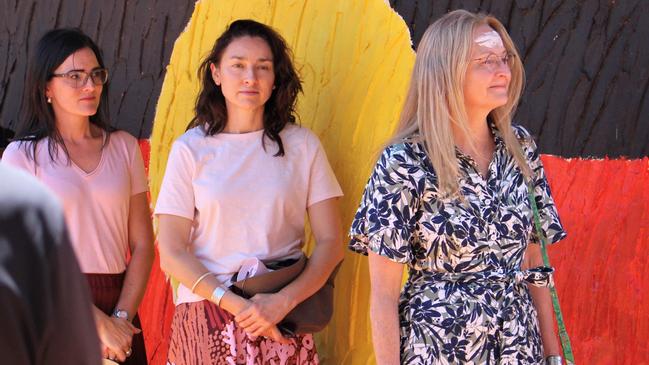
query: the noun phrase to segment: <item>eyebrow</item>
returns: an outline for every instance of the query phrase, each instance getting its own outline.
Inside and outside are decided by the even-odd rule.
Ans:
[[[242,56],[238,56],[234,55],[236,56],[231,56],[230,59],[242,60],[246,60],[248,59]],[[260,62],[272,62],[272,59],[270,58],[260,58],[256,60]]]
[[[86,70],[84,69],[73,69],[69,70],[62,73],[75,72],[86,72]],[[103,69],[103,67],[99,66],[97,66],[90,70],[91,72],[96,70]]]
[[[482,53],[477,57],[476,58],[480,59],[478,58],[488,57],[488,56],[493,54],[498,56],[499,54],[494,52],[488,51],[489,52]],[[507,53],[511,53],[506,49],[499,55],[503,56],[509,54]]]

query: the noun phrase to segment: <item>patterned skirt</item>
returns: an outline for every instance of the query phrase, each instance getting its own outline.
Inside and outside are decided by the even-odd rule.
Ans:
[[[125,273],[118,274],[85,274],[88,283],[90,288],[94,305],[108,315],[112,315],[114,309],[118,302],[123,284]],[[123,364],[128,365],[146,365],[148,362],[146,354],[143,333],[141,332],[133,336],[132,343],[132,353]],[[135,327],[142,329],[142,327],[137,313],[132,322]]]
[[[232,315],[209,301],[205,300],[199,302],[183,303],[176,307],[172,322],[171,337],[167,365],[210,365],[233,364],[260,365],[265,364],[288,365],[315,365],[319,364],[313,336],[309,334],[293,338],[291,344],[281,344],[268,338],[250,336],[236,324]]]

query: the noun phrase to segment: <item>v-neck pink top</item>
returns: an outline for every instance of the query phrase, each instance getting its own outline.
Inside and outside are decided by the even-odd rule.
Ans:
[[[48,150],[49,137],[38,142],[36,154],[37,165],[27,155],[22,142],[11,142],[2,156],[2,162],[21,168],[34,175],[53,191],[63,204],[65,216],[74,249],[82,271],[86,273],[122,273],[126,268],[127,251],[129,251],[128,228],[128,219],[131,196],[148,191],[147,181],[143,161],[137,140],[126,132],[118,131],[110,134],[107,144],[102,151],[100,162],[92,172],[85,172],[70,160],[69,164],[64,151],[59,146],[59,153],[55,162],[51,160]]]

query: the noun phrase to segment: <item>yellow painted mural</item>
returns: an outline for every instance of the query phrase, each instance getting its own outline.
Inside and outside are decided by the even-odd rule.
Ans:
[[[203,57],[208,53],[216,39],[232,20],[244,18],[253,19],[270,25],[280,32],[293,50],[295,62],[303,80],[304,94],[299,97],[298,112],[301,124],[313,130],[320,138],[345,194],[341,205],[344,228],[348,229],[378,151],[394,129],[404,99],[414,60],[409,31],[403,20],[382,0],[351,1],[347,0],[246,0],[206,0],[197,2],[191,20],[175,44],[157,108],[151,140],[150,174],[152,198],[155,203],[172,142],[184,132],[193,115],[193,107],[199,86],[196,72]],[[329,327],[316,337],[322,364],[359,364],[374,363],[368,314],[369,282],[367,274],[367,259],[348,251],[336,281],[335,315]],[[310,236],[307,248],[314,243]]]

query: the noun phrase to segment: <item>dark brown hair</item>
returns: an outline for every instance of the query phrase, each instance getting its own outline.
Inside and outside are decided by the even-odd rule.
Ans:
[[[54,71],[72,54],[83,48],[89,48],[95,55],[100,67],[104,68],[105,66],[100,50],[93,40],[77,28],[62,28],[48,31],[39,41],[28,70],[23,103],[23,116],[18,126],[15,139],[25,142],[25,148],[29,158],[36,160],[36,148],[38,141],[46,137],[50,138],[48,152],[53,162],[58,154],[57,146],[61,146],[69,161],[69,155],[61,136],[56,128],[54,111],[46,99],[45,92],[48,82],[52,79]],[[89,117],[90,122],[109,134],[112,130],[108,123],[108,84],[104,84],[100,98],[100,102],[96,114]]]
[[[205,133],[211,136],[223,131],[227,122],[227,110],[224,96],[220,87],[214,83],[210,68],[211,64],[218,65],[226,48],[232,41],[244,36],[261,38],[268,44],[273,56],[273,66],[275,77],[274,89],[264,108],[262,144],[265,150],[264,137],[278,144],[278,152],[273,156],[284,156],[284,147],[279,134],[288,123],[296,123],[296,114],[295,110],[298,93],[302,92],[301,81],[292,63],[290,50],[285,41],[277,32],[267,25],[251,20],[236,20],[230,24],[223,34],[217,39],[210,53],[199,66],[198,76],[201,81],[201,90],[197,98],[195,109],[195,116],[189,124],[188,129],[198,126],[204,129]]]

